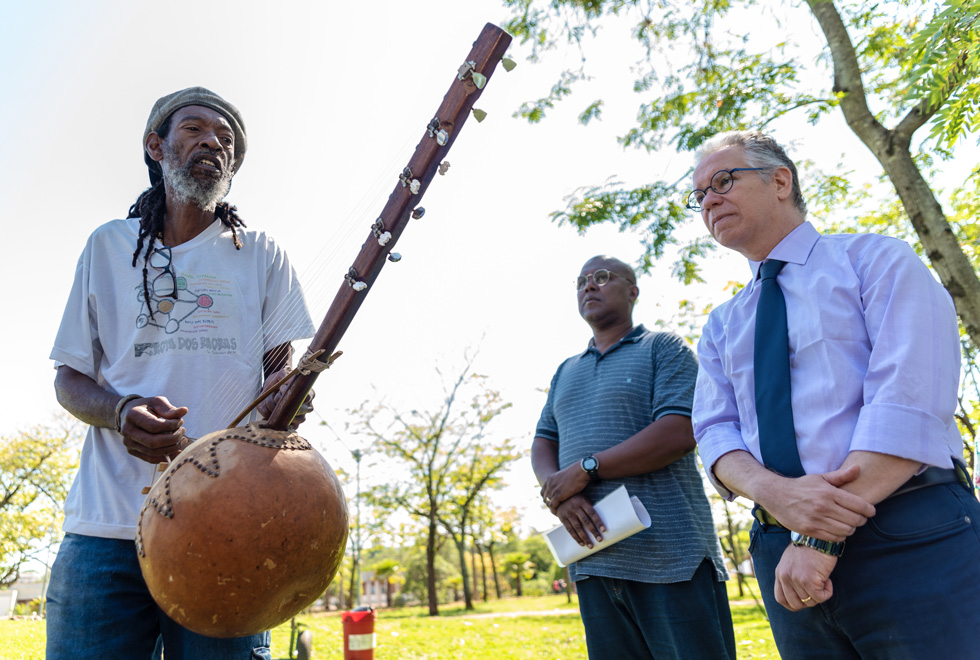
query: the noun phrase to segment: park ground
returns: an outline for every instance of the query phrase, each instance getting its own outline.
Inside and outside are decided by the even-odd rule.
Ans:
[[[537,597],[509,598],[475,603],[475,611],[466,612],[461,604],[441,605],[439,617],[428,617],[426,609],[414,607],[379,610],[375,630],[377,636],[376,659],[381,660],[548,660],[583,660],[587,658],[584,633],[575,597],[569,605],[565,594]],[[763,608],[750,597],[739,597],[733,580],[728,583],[739,659],[745,660],[779,660]],[[44,657],[45,629],[43,620],[0,620],[0,660],[39,660]],[[314,660],[343,660],[343,626],[339,612],[301,614],[296,620],[312,632]],[[289,658],[291,626],[289,621],[273,630],[272,657],[278,660]]]

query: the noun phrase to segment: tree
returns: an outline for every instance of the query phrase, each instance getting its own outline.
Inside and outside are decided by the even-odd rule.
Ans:
[[[477,498],[488,491],[500,488],[503,484],[500,474],[504,468],[521,457],[523,453],[517,450],[512,441],[508,439],[497,445],[479,443],[480,437],[475,437],[473,442],[466,447],[457,467],[450,475],[451,491],[442,512],[438,514],[439,522],[451,537],[457,549],[466,611],[473,609],[472,592],[466,560],[466,541],[469,536]],[[480,397],[480,407],[493,417],[510,405],[502,402],[499,392],[484,387]]]
[[[531,559],[531,555],[526,552],[514,552],[508,553],[505,557],[505,562],[509,574],[514,580],[516,596],[521,597],[523,593],[522,585],[524,580],[528,580],[533,578],[535,574],[535,566]]]
[[[360,604],[362,563],[362,554],[365,536],[370,543],[380,537],[383,527],[375,522],[377,518],[369,515],[366,519],[370,523],[366,524],[361,509],[363,499],[360,486],[360,473],[361,463],[365,452],[361,450],[350,451],[356,463],[355,473],[352,475],[342,468],[335,469],[338,478],[345,487],[345,497],[353,480],[355,492],[352,506],[351,498],[347,495],[348,509],[354,512],[351,518],[353,532],[348,536],[347,547],[350,551],[348,556],[347,550],[332,584],[337,585],[339,607],[344,608],[348,602],[352,608]],[[347,576],[346,597],[344,582],[346,574]],[[321,426],[330,428],[326,422],[321,422]],[[326,594],[332,593],[329,585]],[[337,440],[343,445],[343,441],[338,436]]]
[[[474,585],[474,592],[476,589],[477,574],[480,576],[482,599],[485,604],[488,600],[488,586],[486,564],[486,558],[476,537],[471,534],[471,543],[470,547],[471,559],[471,563]],[[479,572],[476,564],[479,559]]]
[[[519,513],[513,508],[502,511],[493,508],[487,500],[477,508],[472,531],[472,538],[481,553],[486,552],[490,561],[496,598],[500,599],[502,595],[495,553],[496,548],[511,541],[515,536],[515,529],[519,520]],[[486,588],[484,584],[484,600],[486,600]]]
[[[0,589],[17,581],[22,565],[59,540],[62,520],[62,507],[74,473],[78,466],[78,437],[76,427],[66,425],[61,429],[39,426],[0,439]]]
[[[430,576],[434,575],[437,593],[442,591],[450,584],[450,580],[458,576],[458,572],[452,562],[446,558],[440,548],[432,562],[432,569],[430,569],[425,546],[415,546],[407,553],[404,568],[405,583],[403,588],[404,593],[416,598],[421,602],[428,598]]]
[[[370,496],[371,501],[383,510],[402,509],[426,524],[427,597],[430,616],[439,615],[435,565],[436,554],[442,537],[439,533],[440,519],[450,517],[450,507],[459,507],[457,496],[461,493],[454,480],[466,474],[468,464],[475,461],[481,466],[473,475],[469,489],[481,482],[480,491],[500,468],[497,457],[513,453],[509,441],[499,445],[491,443],[486,434],[487,426],[510,405],[486,387],[485,377],[471,373],[472,358],[448,389],[442,405],[433,412],[399,412],[384,404],[369,406],[365,403],[355,413],[354,432],[368,436],[373,444],[395,464],[388,469],[401,476],[374,488]],[[468,402],[461,401],[463,394],[473,392]],[[464,560],[461,571],[466,572]]]
[[[980,23],[980,1],[954,0],[943,3],[945,7],[917,34],[910,47],[908,58],[914,64],[911,76],[913,83],[912,98],[922,98],[936,115],[930,136],[951,147],[968,132],[976,132],[980,124],[980,106],[975,102],[980,94],[980,32],[976,29]]]
[[[721,504],[724,520],[719,526],[718,533],[720,544],[725,554],[735,567],[739,598],[744,597],[747,583],[741,569],[742,564],[750,558],[747,540],[752,518],[749,512],[749,507],[742,501],[729,502],[715,494],[711,498]]]
[[[537,574],[550,574],[555,563],[554,558],[547,544],[542,535],[534,533],[521,541],[521,549],[529,555],[529,559],[534,566],[534,574],[532,578],[537,576]]]
[[[671,144],[680,151],[694,151],[711,136],[725,130],[761,128],[787,115],[803,113],[812,124],[839,109],[849,128],[879,161],[939,278],[950,293],[971,343],[980,346],[980,280],[955,236],[935,194],[919,167],[924,157],[949,159],[956,142],[980,129],[976,92],[980,89],[980,2],[948,0],[942,3],[906,0],[872,3],[824,0],[808,0],[804,3],[701,0],[503,0],[516,12],[507,29],[534,47],[533,58],[564,39],[585,49],[585,37],[596,32],[606,17],[615,16],[632,23],[632,35],[647,52],[633,89],[645,96],[636,125],[619,139],[623,145],[655,150]],[[555,219],[581,230],[600,222],[616,222],[624,229],[644,229],[645,269],[662,256],[665,246],[676,242],[675,229],[690,221],[681,201],[689,176],[674,182],[659,181],[631,190],[614,184],[585,188]],[[755,35],[793,34],[784,23],[815,19],[823,35],[823,52],[808,51],[787,40],[774,43],[736,33],[746,23],[736,20],[744,7],[751,7]],[[580,81],[588,77],[584,67],[577,71],[565,71],[548,96],[523,106],[518,114],[537,122]],[[700,238],[683,247],[675,272],[686,281],[700,279],[694,260],[712,246]],[[848,195],[854,188],[844,177],[823,177],[819,199],[830,202]],[[603,100],[592,101],[579,116],[583,124],[601,116]],[[931,138],[915,143],[915,133],[932,121]],[[776,22],[775,29],[759,28],[766,16]],[[786,19],[776,18],[776,9],[786,11]]]
[[[401,574],[401,569],[398,561],[393,559],[386,559],[380,561],[373,565],[372,570],[375,576],[384,581],[385,585],[386,604],[388,608],[392,607],[392,586],[396,584],[405,584],[405,579]]]

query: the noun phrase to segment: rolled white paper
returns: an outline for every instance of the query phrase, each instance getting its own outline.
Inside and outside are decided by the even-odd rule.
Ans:
[[[594,508],[605,525],[606,531],[600,543],[590,532],[586,532],[593,545],[591,549],[586,546],[580,546],[572,537],[562,524],[542,534],[558,565],[563,567],[606,548],[650,526],[651,522],[649,514],[637,497],[629,495],[624,484],[601,500],[594,504]]]

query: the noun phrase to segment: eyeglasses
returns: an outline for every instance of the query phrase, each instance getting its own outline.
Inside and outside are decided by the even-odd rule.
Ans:
[[[601,287],[607,284],[612,276],[621,277],[632,284],[636,284],[631,280],[606,269],[599,269],[591,273],[577,277],[576,286],[577,291],[583,290],[587,284],[590,277],[596,285]]]
[[[172,268],[172,254],[171,247],[164,246],[159,248],[155,248],[151,254],[149,260],[150,266],[163,272],[156,276],[152,282],[152,289],[155,296],[162,297],[169,297],[177,299],[178,295],[178,285],[177,278]]]
[[[768,169],[769,168],[737,168],[726,170],[720,170],[713,175],[709,184],[708,189],[695,189],[687,195],[685,206],[692,211],[699,212],[702,210],[702,202],[708,190],[712,190],[718,194],[724,194],[731,190],[734,182],[733,173],[741,171],[755,171]]]

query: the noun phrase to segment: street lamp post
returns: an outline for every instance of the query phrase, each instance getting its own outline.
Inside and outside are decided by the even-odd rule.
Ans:
[[[361,522],[361,510],[360,505],[361,501],[360,482],[360,467],[363,454],[362,450],[356,449],[351,452],[356,464],[356,511],[355,538],[353,576],[357,591],[357,595],[356,602],[357,606],[361,606],[361,592],[362,594],[360,561],[361,555],[361,538],[360,534]]]

